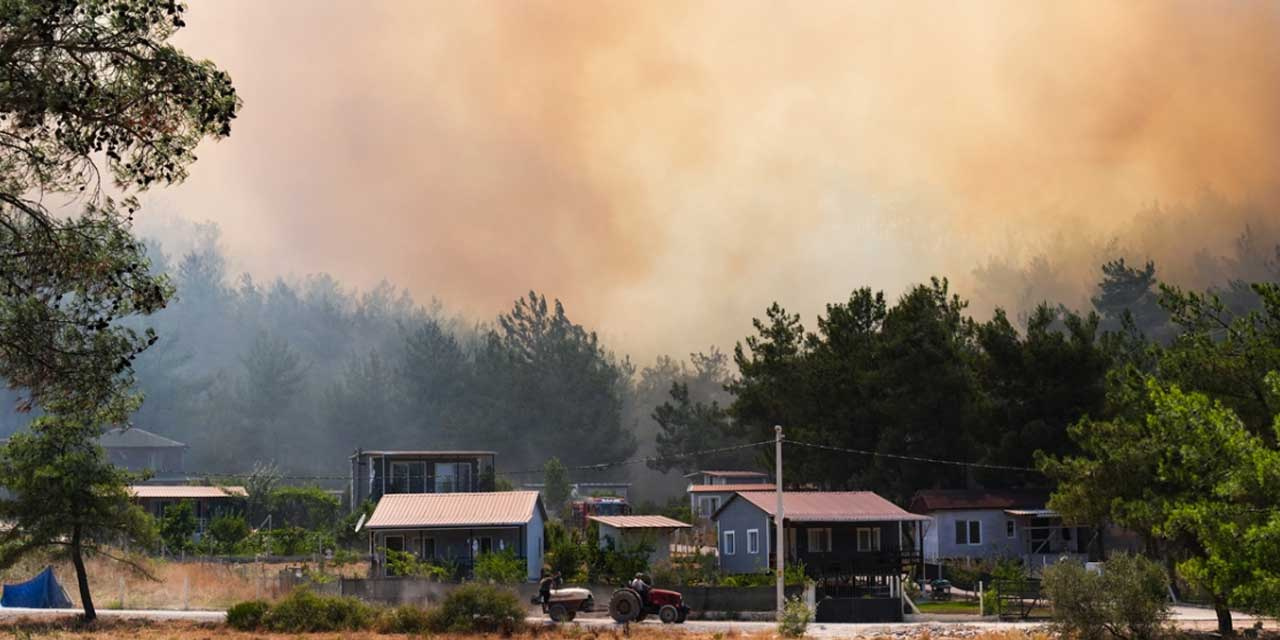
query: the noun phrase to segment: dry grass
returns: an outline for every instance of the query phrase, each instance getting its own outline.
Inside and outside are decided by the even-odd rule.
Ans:
[[[18,638],[32,637],[47,638],[81,638],[103,640],[210,640],[227,638],[231,640],[305,638],[309,640],[384,640],[397,636],[366,632],[351,632],[304,634],[277,634],[257,632],[238,632],[221,625],[180,622],[152,622],[125,620],[104,620],[90,627],[79,627],[69,621],[54,622],[20,621],[0,625],[0,633]],[[776,640],[777,634],[771,633],[745,634],[735,631],[713,633],[693,631],[683,627],[637,627],[628,633],[613,627],[582,627],[567,625],[563,626],[537,626],[514,636],[512,640],[664,640],[678,634],[682,640]],[[1055,640],[1045,634],[1029,634],[1012,631],[962,635],[962,640]],[[431,640],[471,640],[495,636],[431,635]],[[919,640],[953,640],[950,636],[925,631],[915,637]],[[868,640],[902,640],[902,636],[873,638]]]
[[[151,580],[123,565],[104,558],[92,558],[86,564],[95,605],[101,609],[195,609],[220,610],[240,601],[256,598],[273,599],[283,595],[278,575],[280,571],[294,565],[272,564],[230,564],[145,560],[145,566],[156,580]],[[47,564],[54,565],[57,578],[78,608],[80,600],[74,571],[69,562],[52,562],[42,558],[30,558],[1,573],[0,578],[9,583],[24,581],[36,574]],[[340,567],[326,567],[326,572],[353,577],[364,575],[366,565],[347,565]]]

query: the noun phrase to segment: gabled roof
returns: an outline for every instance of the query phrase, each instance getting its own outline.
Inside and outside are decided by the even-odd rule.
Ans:
[[[994,510],[1017,509],[1043,509],[1049,498],[1049,490],[947,490],[933,489],[917,491],[910,502],[910,511],[917,513],[926,513],[948,510]]]
[[[665,516],[655,515],[604,516],[599,515],[591,515],[588,519],[608,526],[620,529],[663,529],[690,528],[691,525]]]
[[[247,492],[245,488],[240,486],[205,486],[183,485],[144,485],[131,485],[128,490],[134,498],[145,499],[203,499],[226,498],[240,498],[247,497]]]
[[[135,427],[123,428],[117,427],[104,432],[99,438],[99,444],[106,449],[116,448],[186,448],[186,444]]]
[[[711,484],[703,485],[692,485],[688,487],[687,491],[691,493],[723,493],[746,492],[753,492],[764,491],[771,492],[775,491],[775,485],[764,483],[758,484],[727,484],[715,485]]]
[[[532,520],[536,511],[546,517],[537,491],[509,491],[504,492],[416,494],[387,494],[380,499],[373,513],[363,527],[369,529],[402,529],[452,527],[514,526],[526,524]]]
[[[783,491],[783,507],[785,520],[795,522],[854,522],[927,520],[927,517],[910,513],[875,493],[867,491],[835,492],[803,491]],[[771,492],[738,492],[716,511],[712,518],[717,518],[731,503],[744,500],[772,517],[776,515],[776,494]]]
[[[688,478],[703,475],[714,477],[739,478],[746,478],[750,477],[761,478],[767,478],[768,474],[756,471],[736,470],[702,470],[682,476]]]

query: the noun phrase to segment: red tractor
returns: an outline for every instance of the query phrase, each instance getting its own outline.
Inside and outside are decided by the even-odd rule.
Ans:
[[[649,615],[657,615],[663,624],[682,623],[686,621],[690,609],[683,602],[682,593],[668,590],[651,588],[640,591],[628,586],[616,590],[610,599],[609,614],[617,623],[636,622],[642,621]]]

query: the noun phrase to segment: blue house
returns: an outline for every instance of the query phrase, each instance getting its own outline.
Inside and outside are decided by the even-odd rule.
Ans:
[[[873,492],[834,492],[784,491],[783,499],[786,561],[803,563],[808,574],[823,581],[829,586],[887,585],[901,575],[904,564],[919,560],[920,525],[928,518],[905,511]],[[774,547],[774,520],[776,513],[776,493],[748,491],[735,493],[712,517],[716,527],[721,568],[730,573],[753,573],[771,571],[777,562]]]
[[[470,575],[476,558],[482,554],[509,550],[525,561],[528,580],[539,579],[543,563],[545,508],[536,490],[480,493],[411,493],[383,495],[368,521],[363,522],[361,529],[368,530],[375,559],[373,575],[387,576],[386,551],[409,552],[422,560],[458,568],[463,577]]]
[[[911,500],[910,511],[930,517],[923,539],[926,558],[931,562],[948,559],[1019,559],[1029,568],[1050,564],[1066,557],[1081,560],[1101,560],[1103,530],[1066,522],[1061,515],[1045,507],[1049,497],[1048,490],[921,490]],[[1118,542],[1120,533],[1111,527]]]

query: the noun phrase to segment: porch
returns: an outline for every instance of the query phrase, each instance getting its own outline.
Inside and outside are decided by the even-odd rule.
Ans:
[[[404,529],[380,530],[372,532],[370,541],[373,558],[370,577],[397,577],[393,569],[388,566],[387,551],[411,554],[415,559],[446,569],[454,580],[472,577],[476,559],[483,554],[511,550],[523,563],[527,563],[527,552],[522,543],[525,538],[524,527],[490,527],[471,529]]]

